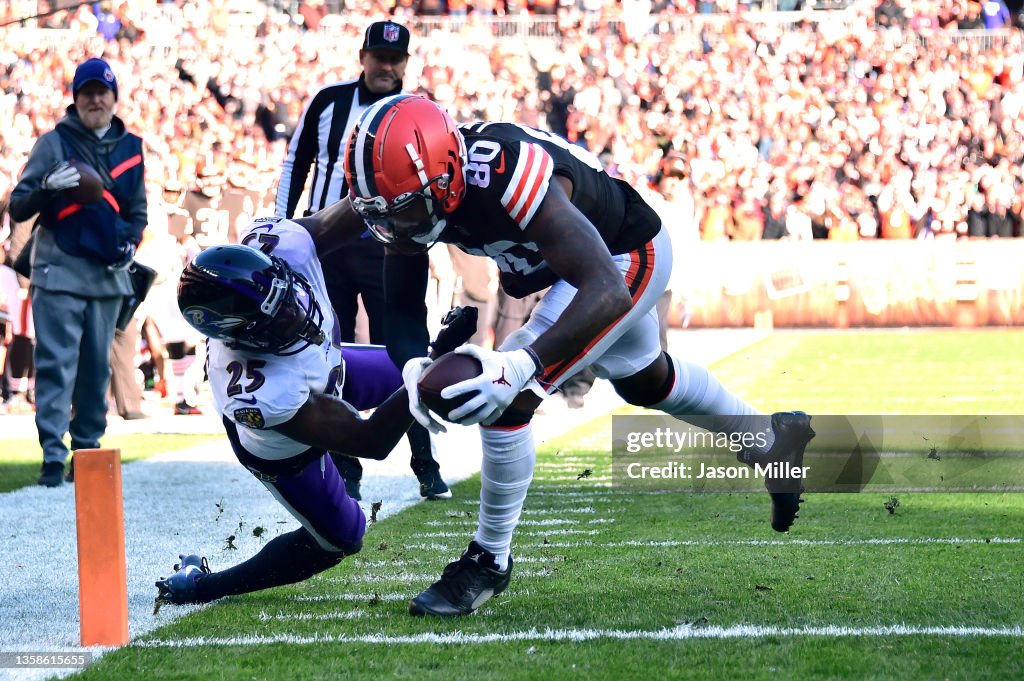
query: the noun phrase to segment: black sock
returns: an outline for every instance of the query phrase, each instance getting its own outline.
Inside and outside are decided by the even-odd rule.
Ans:
[[[410,466],[415,475],[420,478],[427,474],[438,474],[440,465],[434,460],[429,432],[423,427],[414,423],[407,433],[407,438],[410,446],[411,454]]]
[[[329,552],[323,549],[304,527],[272,539],[253,557],[228,569],[203,576],[197,584],[198,597],[203,602],[211,601],[225,596],[241,594],[302,581],[339,563],[345,555],[358,551],[358,546],[347,552]]]

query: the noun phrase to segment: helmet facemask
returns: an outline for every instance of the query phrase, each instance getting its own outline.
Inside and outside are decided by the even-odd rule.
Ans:
[[[267,296],[260,304],[261,318],[249,323],[242,329],[232,334],[233,338],[227,341],[228,345],[284,356],[294,355],[311,345],[321,345],[325,337],[320,327],[323,320],[323,313],[307,280],[279,259],[271,256],[276,266],[273,277],[267,284]],[[263,272],[253,277],[258,281]]]
[[[434,178],[417,192],[407,192],[395,198],[390,205],[380,195],[368,200],[352,196],[352,205],[363,219],[373,237],[384,244],[406,246],[404,250],[425,251],[433,245],[448,223],[440,203],[435,197],[437,193],[446,191],[449,182],[447,175]]]
[[[465,192],[465,143],[454,122],[437,104],[422,97],[403,94],[382,100],[365,111],[353,130],[346,148],[346,179],[349,185],[351,205],[363,219],[373,236],[393,249],[408,252],[425,252],[441,235],[448,223],[448,216],[458,208]]]

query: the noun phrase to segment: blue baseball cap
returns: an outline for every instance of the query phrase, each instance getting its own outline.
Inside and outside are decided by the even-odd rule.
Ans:
[[[73,80],[73,98],[77,97],[79,91],[87,82],[96,81],[101,83],[114,92],[115,102],[118,98],[118,88],[116,79],[108,63],[100,58],[90,58],[77,67]]]

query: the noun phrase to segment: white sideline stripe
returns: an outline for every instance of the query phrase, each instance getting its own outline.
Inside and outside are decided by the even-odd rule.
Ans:
[[[317,621],[348,620],[372,617],[382,615],[371,613],[365,610],[350,610],[346,611],[337,611],[322,613],[288,613],[280,612],[272,615],[262,610],[256,618],[260,621]]]
[[[406,601],[410,599],[410,595],[405,593],[385,593],[381,594],[373,593],[341,593],[339,594],[307,595],[300,595],[289,597],[288,600],[295,602],[322,602],[343,601],[350,602],[354,601],[359,602],[382,601]]]
[[[418,565],[426,561],[418,557],[412,556],[413,557],[402,558],[401,561],[389,560],[385,560],[361,559],[357,557],[353,559],[353,565],[358,569],[394,568],[399,566]]]
[[[547,526],[570,525],[575,525],[580,523],[580,521],[570,519],[554,518],[556,519],[532,520],[521,520],[517,526]],[[476,526],[476,520],[469,522],[451,522],[461,520],[458,518],[453,518],[447,521],[435,520],[425,522],[424,525],[432,527],[469,526]]]
[[[393,645],[408,644],[460,644],[465,645],[527,641],[578,642],[604,639],[621,640],[640,640],[749,639],[771,637],[871,637],[894,636],[985,637],[1024,638],[1024,626],[979,627],[959,626],[916,626],[900,624],[869,627],[854,627],[834,626],[786,628],[770,626],[740,625],[728,627],[683,625],[659,630],[534,629],[504,633],[472,634],[457,632],[445,633],[428,633],[400,636],[377,635],[325,634],[298,636],[293,634],[240,636],[219,638],[195,637],[171,640],[161,639],[137,642],[134,646],[145,648],[191,648],[207,646],[250,646],[286,643],[296,645],[311,645],[332,642]]]
[[[439,563],[443,556],[436,560],[423,559],[415,556],[403,557],[400,562],[389,560],[362,560],[357,558],[352,561],[356,568],[361,569],[393,568],[399,566],[420,565],[426,563],[432,564]],[[516,565],[529,563],[546,564],[555,564],[564,562],[564,558],[557,556],[518,556],[514,558]],[[459,538],[467,536],[460,533]],[[438,575],[434,575],[433,580]]]
[[[324,581],[335,584],[374,584],[382,582],[422,582],[431,583],[437,580],[439,573],[434,572],[428,573],[416,573],[398,572],[393,574],[383,573],[355,573],[347,575],[325,578]],[[550,576],[551,572],[547,570],[521,570],[517,569],[514,574],[517,578],[521,577],[528,578],[546,576]],[[364,598],[370,598],[373,594],[366,594]]]
[[[680,540],[648,541],[632,540],[612,542],[551,543],[545,546],[567,548],[579,546],[588,546],[604,548],[625,547],[661,547],[694,546],[708,547],[717,546],[838,546],[883,545],[944,545],[967,544],[1021,544],[1022,538],[873,538],[869,539],[835,540],[802,540],[798,539],[782,540]]]
[[[567,535],[597,536],[601,534],[601,530],[548,530],[546,531],[530,531],[518,533],[522,536],[543,537]]]
[[[957,538],[879,538],[840,540],[685,540],[646,541],[633,540],[606,542],[583,541],[577,542],[548,542],[542,546],[534,545],[514,547],[513,554],[518,550],[527,550],[537,548],[573,548],[584,547],[607,548],[640,547],[679,547],[688,546],[703,547],[726,546],[816,546],[907,545],[937,545],[980,544],[1010,545],[1023,543],[1021,538]],[[408,550],[451,550],[447,545],[436,543],[409,543],[402,546]],[[555,531],[535,533],[519,532],[518,536],[551,536]]]
[[[516,533],[521,536],[549,536],[572,535],[584,535],[595,536],[601,533],[599,530],[581,530],[559,529],[553,529],[551,530],[527,531]],[[454,539],[458,538],[465,539],[469,536],[470,532],[432,532],[428,533],[418,533],[417,536],[422,538],[437,539]]]
[[[592,462],[584,463],[547,463],[541,462],[536,464],[535,470],[542,470],[560,472],[569,472],[580,473],[587,467],[592,469],[599,465]]]
[[[561,492],[552,490],[550,487],[539,489],[531,488],[528,492],[528,498],[537,497],[577,498],[583,500],[593,502],[607,499],[608,497],[602,493],[594,492],[563,491]]]

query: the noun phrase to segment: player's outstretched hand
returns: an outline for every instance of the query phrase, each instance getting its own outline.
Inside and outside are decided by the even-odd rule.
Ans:
[[[446,432],[446,428],[438,421],[432,417],[428,409],[422,402],[419,395],[418,384],[421,374],[432,362],[431,358],[421,357],[408,360],[404,366],[402,372],[403,382],[408,394],[409,404],[409,410],[415,421],[432,433]]]
[[[465,307],[456,307],[450,310],[442,320],[442,327],[437,336],[430,344],[432,351],[431,356],[436,358],[454,350],[469,341],[476,331],[478,320],[478,309],[472,305]]]
[[[479,376],[451,385],[441,391],[441,398],[450,399],[476,392],[464,404],[450,412],[448,420],[465,425],[480,423],[488,426],[496,420],[536,374],[538,369],[532,355],[524,349],[503,352],[483,349],[472,345],[464,345],[453,352],[471,356],[479,360],[482,366],[482,372]]]

